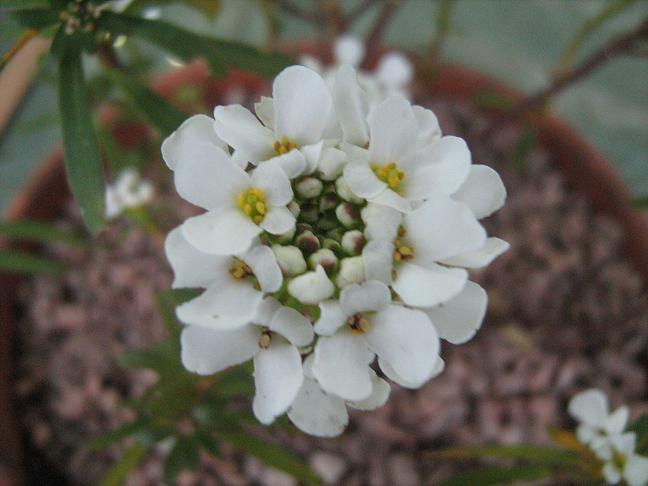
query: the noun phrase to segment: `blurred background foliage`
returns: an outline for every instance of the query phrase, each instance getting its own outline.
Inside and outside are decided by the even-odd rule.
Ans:
[[[548,84],[570,40],[585,21],[611,4],[613,0],[455,0],[443,52],[444,60],[466,65],[531,93]],[[634,57],[615,59],[554,99],[553,108],[581,131],[618,169],[637,197],[648,197],[648,61]],[[0,211],[4,210],[34,168],[61,140],[52,63],[43,63],[37,82],[0,141]],[[186,2],[167,0],[161,8],[162,18],[197,32],[263,46],[275,30],[281,39],[313,38],[316,34],[311,24],[282,13],[271,21],[267,15],[268,0],[194,0],[208,5],[213,15],[206,15]],[[423,53],[435,34],[435,20],[438,4],[436,0],[405,0],[387,29],[385,41],[387,45]],[[631,1],[623,11],[597,29],[578,52],[575,61],[581,60],[616,36],[628,30],[648,14],[648,0]],[[0,50],[4,53],[15,41],[19,30],[6,13],[0,11]],[[353,33],[365,35],[379,9],[374,7],[355,24]],[[152,71],[161,72],[172,67],[160,51]],[[296,4],[312,9],[313,0],[296,0]]]

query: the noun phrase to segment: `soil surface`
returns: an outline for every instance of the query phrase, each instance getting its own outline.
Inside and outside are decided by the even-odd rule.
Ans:
[[[475,162],[493,166],[501,173],[509,192],[506,207],[484,221],[489,233],[511,242],[511,250],[473,278],[487,290],[490,299],[488,315],[476,338],[463,346],[443,345],[445,373],[416,392],[394,386],[388,403],[375,412],[352,413],[352,422],[345,435],[335,440],[313,438],[299,433],[273,432],[275,439],[304,457],[329,485],[435,485],[456,468],[452,464],[426,459],[424,452],[439,446],[485,443],[548,442],[547,426],[574,427],[565,411],[570,396],[592,385],[608,391],[613,406],[628,403],[633,418],[648,411],[648,295],[639,276],[622,255],[620,227],[592,210],[588,203],[567,185],[542,147],[536,147],[522,160],[518,160],[520,132],[514,127],[486,141],[477,136],[487,120],[472,106],[433,99],[424,102],[435,110],[445,133],[467,138]],[[43,275],[24,282],[21,292],[24,314],[19,324],[20,356],[17,380],[22,424],[34,453],[43,457],[72,484],[95,485],[123,449],[118,446],[104,452],[92,452],[85,446],[93,437],[133,418],[120,404],[139,395],[156,380],[154,372],[127,372],[115,363],[124,350],[145,347],[165,337],[155,303],[156,292],[170,287],[171,274],[158,239],[120,222],[114,224],[89,251],[50,245],[45,251],[68,263],[70,269],[61,277]],[[222,459],[203,456],[198,473],[183,473],[178,482],[184,485],[293,485],[296,481],[224,446]],[[195,211],[179,199],[170,186],[169,173],[159,169],[163,210],[169,229]],[[161,485],[161,450],[156,450],[132,473],[128,485]],[[71,208],[59,224],[78,228],[79,221]]]

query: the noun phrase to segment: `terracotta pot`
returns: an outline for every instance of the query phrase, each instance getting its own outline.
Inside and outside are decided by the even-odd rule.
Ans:
[[[648,221],[642,213],[629,205],[630,193],[615,171],[600,153],[558,117],[548,116],[539,122],[539,134],[541,142],[557,162],[569,182],[586,196],[598,210],[608,213],[621,225],[625,233],[625,247],[627,255],[648,282]],[[3,274],[0,278],[0,364],[0,474],[0,486],[21,484],[21,442],[14,414],[15,405],[11,379],[13,371],[13,329],[15,321],[17,277]],[[59,150],[50,155],[13,202],[5,216],[9,219],[25,218],[45,220],[52,219],[61,214],[64,205],[70,196],[66,186],[62,163],[62,152]],[[154,79],[151,86],[162,95],[170,98],[180,86],[200,84],[204,89],[203,95],[207,106],[216,104],[225,97],[227,88],[242,85],[248,92],[256,95],[268,90],[268,84],[254,75],[233,71],[224,81],[210,81],[206,64],[195,62],[182,69]],[[445,65],[433,81],[420,85],[419,89],[431,90],[446,98],[470,100],[485,92],[496,93],[513,101],[520,99],[522,93],[468,69],[453,65]],[[109,110],[101,117],[106,121],[114,120],[115,113]],[[323,52],[308,46],[299,50],[319,55]],[[117,131],[123,134],[132,133],[132,130]],[[123,143],[128,146],[129,140],[123,139]],[[324,58],[330,57],[324,52]]]

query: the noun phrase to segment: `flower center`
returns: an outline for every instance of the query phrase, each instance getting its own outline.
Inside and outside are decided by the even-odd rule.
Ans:
[[[294,142],[289,141],[287,137],[282,137],[281,140],[275,141],[273,145],[273,149],[278,155],[282,155],[297,147],[297,144],[293,143]]]
[[[264,219],[266,212],[265,195],[262,189],[258,187],[253,187],[237,195],[237,204],[246,215],[256,224],[260,224]]]
[[[77,0],[68,2],[66,9],[61,11],[59,15],[60,20],[65,22],[65,33],[69,35],[74,33],[77,29],[82,28],[87,32],[93,31],[95,27],[95,20],[101,16],[101,7],[94,5],[91,1],[83,0]]]
[[[414,250],[411,246],[402,243],[400,239],[396,239],[394,245],[395,243],[395,249],[393,255],[393,262],[408,261],[414,259]]]
[[[259,347],[262,349],[267,349],[270,345],[274,334],[271,330],[266,327],[262,329],[261,335],[259,341]]]
[[[347,319],[347,323],[349,326],[353,335],[361,335],[367,332],[369,325],[369,321],[365,315],[359,313],[355,314]]]
[[[229,272],[234,278],[240,280],[248,276],[254,276],[252,269],[243,261],[238,259],[234,259],[234,264],[230,267]]]
[[[401,183],[405,177],[405,172],[399,169],[398,165],[394,161],[383,165],[372,164],[371,168],[378,178],[389,186],[389,188],[397,192],[400,190]]]

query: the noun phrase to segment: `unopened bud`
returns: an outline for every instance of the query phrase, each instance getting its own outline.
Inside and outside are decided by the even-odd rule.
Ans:
[[[346,232],[342,237],[341,244],[342,248],[348,253],[352,255],[358,255],[362,250],[365,244],[365,240],[364,236],[362,232],[358,230],[352,230]]]
[[[323,184],[318,178],[308,176],[301,179],[295,186],[296,191],[299,196],[305,199],[311,199],[317,197],[322,193],[323,188]]]
[[[361,256],[357,256],[355,257],[345,258],[340,261],[340,270],[336,279],[336,283],[338,287],[342,288],[353,283],[357,283],[363,280],[365,276],[364,264]]]
[[[325,233],[329,231],[339,227],[339,223],[336,217],[331,215],[327,215],[322,217],[317,221],[316,226],[320,232]]]
[[[342,202],[344,203],[339,204],[335,211],[337,219],[346,227],[352,227],[360,222],[360,215],[359,211],[357,207],[347,202]]]
[[[322,195],[319,201],[319,208],[321,212],[324,212],[336,208],[339,203],[339,199],[335,193],[330,192]]]
[[[302,253],[297,247],[293,246],[272,245],[272,249],[277,259],[277,261],[283,273],[289,276],[293,276],[298,275],[306,271],[307,266]]]
[[[284,244],[288,243],[292,241],[296,232],[296,228],[294,226],[289,232],[285,233],[282,234],[277,237],[277,241],[282,244]]]
[[[322,243],[322,247],[326,249],[328,249],[335,253],[341,252],[342,248],[340,243],[337,240],[329,238],[325,238]]]
[[[334,294],[335,288],[322,267],[318,266],[314,271],[305,273],[292,279],[288,284],[288,289],[289,293],[303,304],[310,305],[320,304],[318,303],[329,298]]]
[[[309,203],[307,204],[302,204],[301,209],[301,215],[300,219],[308,223],[313,224],[317,221],[319,217],[319,213],[317,204]]]
[[[299,216],[300,212],[300,206],[297,202],[293,200],[286,206],[295,217],[296,218]]]
[[[332,251],[328,249],[321,249],[311,255],[308,260],[309,266],[314,269],[320,264],[324,269],[329,274],[334,271],[338,263],[338,259]]]
[[[363,201],[363,199],[358,197],[353,193],[343,177],[339,177],[336,181],[336,191],[339,197],[351,203],[357,204],[361,204]]]
[[[308,255],[317,251],[320,247],[320,243],[318,238],[310,231],[304,231],[297,237],[296,242],[297,246],[303,252]]]

